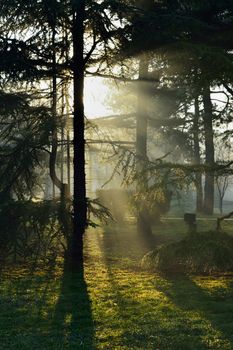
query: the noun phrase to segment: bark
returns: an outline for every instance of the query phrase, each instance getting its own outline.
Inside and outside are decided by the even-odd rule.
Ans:
[[[73,26],[72,30],[73,42],[73,84],[74,96],[73,127],[74,137],[73,141],[74,153],[73,163],[74,171],[73,206],[73,231],[70,243],[70,268],[74,271],[81,270],[83,267],[83,235],[84,235],[87,222],[87,210],[86,191],[85,168],[85,146],[84,123],[84,107],[83,100],[84,78],[84,26],[85,4],[85,0],[75,0],[73,6]]]
[[[203,92],[204,115],[203,116],[204,125],[205,143],[205,147],[206,165],[210,167],[214,166],[214,143],[213,139],[214,133],[213,134],[212,115],[212,104],[210,94],[210,87],[204,87]],[[203,209],[206,214],[213,214],[214,204],[214,171],[206,171],[205,175],[204,198],[204,207]]]
[[[195,110],[193,124],[193,130],[194,150],[194,164],[199,165],[200,165],[201,161],[200,153],[199,136],[199,121],[200,117],[199,104],[198,97],[196,97],[195,100]],[[195,182],[196,188],[196,208],[197,212],[201,212],[203,209],[203,197],[202,178],[202,174],[198,171],[195,176],[196,184]]]

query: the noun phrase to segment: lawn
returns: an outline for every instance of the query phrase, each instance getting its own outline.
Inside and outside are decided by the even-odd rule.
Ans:
[[[233,349],[233,276],[160,276],[141,270],[140,259],[149,248],[149,244],[137,238],[134,225],[124,226],[115,226],[89,230],[86,236],[85,247],[85,276],[63,273],[62,264],[58,262],[56,268],[38,269],[32,272],[26,267],[9,267],[2,272],[0,286],[0,350],[55,350],[102,349],[106,350],[155,349],[183,350],[194,349]],[[155,231],[154,245],[179,239],[185,235],[186,229],[182,221],[174,220],[165,220]],[[212,228],[216,223],[212,221],[200,221],[199,229]],[[230,232],[233,223],[229,222],[224,224],[226,230]]]

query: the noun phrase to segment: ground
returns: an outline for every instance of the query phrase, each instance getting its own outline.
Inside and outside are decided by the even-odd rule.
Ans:
[[[137,349],[147,350],[154,349],[181,350],[216,349],[227,350],[233,349],[233,276],[161,276],[144,271],[140,268],[140,260],[144,253],[148,251],[150,243],[136,239],[135,228],[132,224],[127,226],[117,225],[88,231],[85,243],[85,275],[64,273],[60,263],[56,268],[38,269],[32,272],[26,267],[9,267],[2,271],[0,285],[0,350],[74,350],[83,349],[126,350]],[[185,235],[186,229],[183,223],[177,220],[165,220],[155,231],[155,241],[153,245],[179,239]],[[198,229],[214,227],[215,221],[201,221]],[[226,231],[231,232],[232,222],[224,223]]]

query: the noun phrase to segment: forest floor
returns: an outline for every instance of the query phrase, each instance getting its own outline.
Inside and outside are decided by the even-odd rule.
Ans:
[[[143,271],[140,266],[140,259],[151,247],[152,242],[144,242],[136,237],[134,225],[112,225],[112,226],[89,231],[86,236],[85,247],[85,276],[65,274],[60,263],[54,268],[38,269],[32,272],[25,267],[10,267],[2,272],[0,282],[0,350],[77,350],[81,349],[126,350],[136,349],[147,350],[154,349],[181,350],[216,349],[227,350],[233,349],[233,275],[209,276],[163,276]],[[182,222],[166,220],[155,230],[154,245],[176,240],[185,236],[186,228]],[[199,229],[211,229],[215,223],[207,220],[199,223]],[[233,222],[224,223],[225,232],[233,232]]]

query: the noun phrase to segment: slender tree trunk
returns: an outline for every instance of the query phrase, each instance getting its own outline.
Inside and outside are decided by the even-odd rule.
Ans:
[[[199,123],[200,115],[199,106],[198,95],[195,99],[195,108],[193,124],[193,130],[194,150],[194,164],[200,165],[201,161],[200,156],[199,133]],[[202,178],[202,174],[198,171],[195,176],[196,178],[196,208],[197,212],[202,212],[203,208],[203,197]]]
[[[147,105],[146,101],[147,89],[147,84],[146,80],[148,73],[148,58],[144,55],[139,62],[139,77],[138,100],[137,114],[136,125],[136,160],[137,162],[136,169],[139,175],[144,167],[147,156],[147,131],[148,121],[146,109]],[[138,212],[137,223],[137,229],[138,233],[146,238],[152,235],[150,219],[146,203],[140,203]],[[141,191],[142,184],[138,184],[138,191]],[[146,182],[143,186],[147,186]]]
[[[52,57],[52,71],[53,69],[52,76],[52,113],[54,125],[53,133],[52,134],[52,148],[49,161],[49,166],[50,176],[52,181],[53,195],[53,199],[57,198],[56,197],[56,186],[60,191],[61,189],[61,183],[56,174],[56,169],[57,147],[57,126],[56,128],[57,120],[57,84],[56,63],[56,57],[55,40],[56,34],[55,27],[55,23],[53,23],[52,26],[52,44],[53,48]]]
[[[64,80],[62,83],[62,99],[61,114],[62,118],[61,133],[61,162],[60,166],[61,174],[61,181],[63,184],[64,180],[64,154],[65,148],[64,144],[65,140],[65,125],[64,120],[65,120],[64,116],[65,112],[65,89]]]
[[[61,180],[57,175],[56,169],[57,151],[58,146],[57,125],[56,127],[57,121],[57,80],[56,63],[56,59],[55,36],[56,36],[55,25],[52,33],[53,53],[53,65],[52,88],[52,112],[54,120],[54,125],[55,125],[52,136],[52,149],[50,155],[49,164],[50,176],[53,183],[54,191],[55,193],[55,187],[59,188],[60,194],[60,212],[59,217],[61,222],[63,226],[63,230],[65,237],[69,237],[70,225],[70,217],[69,213],[70,213],[69,207],[70,197],[70,192],[67,184],[63,184],[63,175]],[[63,164],[60,165],[63,167]]]
[[[148,74],[148,70],[149,62],[148,58],[145,54],[141,56],[139,63],[139,80],[138,97],[138,101],[136,123],[136,156],[137,162],[136,169],[139,174],[142,171],[147,157],[147,135],[148,117],[146,109],[147,108],[148,84],[147,80]],[[137,229],[138,233],[143,239],[147,243],[153,243],[153,238],[151,226],[151,222],[146,203],[140,203],[139,208],[137,222]],[[155,4],[154,0],[136,0],[136,6],[140,8],[144,11],[148,11],[148,13],[153,10]],[[145,190],[147,190],[148,183],[146,178],[145,180]]]
[[[203,116],[204,125],[205,141],[205,145],[206,165],[210,167],[214,165],[214,147],[213,136],[212,113],[212,104],[210,94],[210,87],[204,87],[203,92],[204,115]],[[214,173],[210,171],[206,171],[205,177],[204,198],[204,207],[203,209],[206,214],[213,214],[214,204]]]
[[[219,199],[220,203],[219,202],[220,205],[220,213],[223,214],[223,199],[221,195]]]
[[[73,0],[73,28],[72,32],[73,38],[73,80],[74,100],[73,123],[74,141],[73,139],[74,155],[73,161],[74,171],[73,207],[73,213],[74,217],[73,222],[73,232],[70,244],[70,268],[74,271],[81,270],[83,267],[83,235],[84,235],[87,222],[86,182],[85,177],[85,157],[84,112],[83,96],[84,84],[84,26],[85,4],[85,0]]]
[[[63,82],[64,102],[64,108],[65,118],[64,122],[65,126],[65,133],[64,137],[66,138],[66,173],[68,188],[69,194],[71,191],[71,168],[70,170],[71,165],[70,134],[70,109],[69,82],[69,77],[65,77]],[[66,49],[64,53],[65,62],[69,62],[69,49],[68,51],[69,46],[68,31],[68,27],[66,21],[64,22],[63,33],[63,39]]]
[[[68,86],[66,82],[65,87],[65,95],[66,113],[66,139],[67,143],[66,150],[66,156],[67,162],[66,160],[67,172],[67,180],[69,191],[70,193],[71,189],[71,168],[70,170],[71,164],[70,139],[70,123],[69,116],[70,110],[69,105]]]
[[[55,195],[55,186],[60,190],[61,190],[62,184],[60,180],[57,176],[56,171],[57,147],[58,149],[57,140],[57,125],[56,127],[57,121],[57,82],[56,63],[56,59],[55,38],[56,34],[55,27],[55,23],[52,30],[52,43],[53,47],[52,60],[53,69],[52,82],[52,114],[54,122],[54,127],[52,137],[52,148],[50,156],[49,163],[50,176],[53,183],[53,187],[54,197]]]

